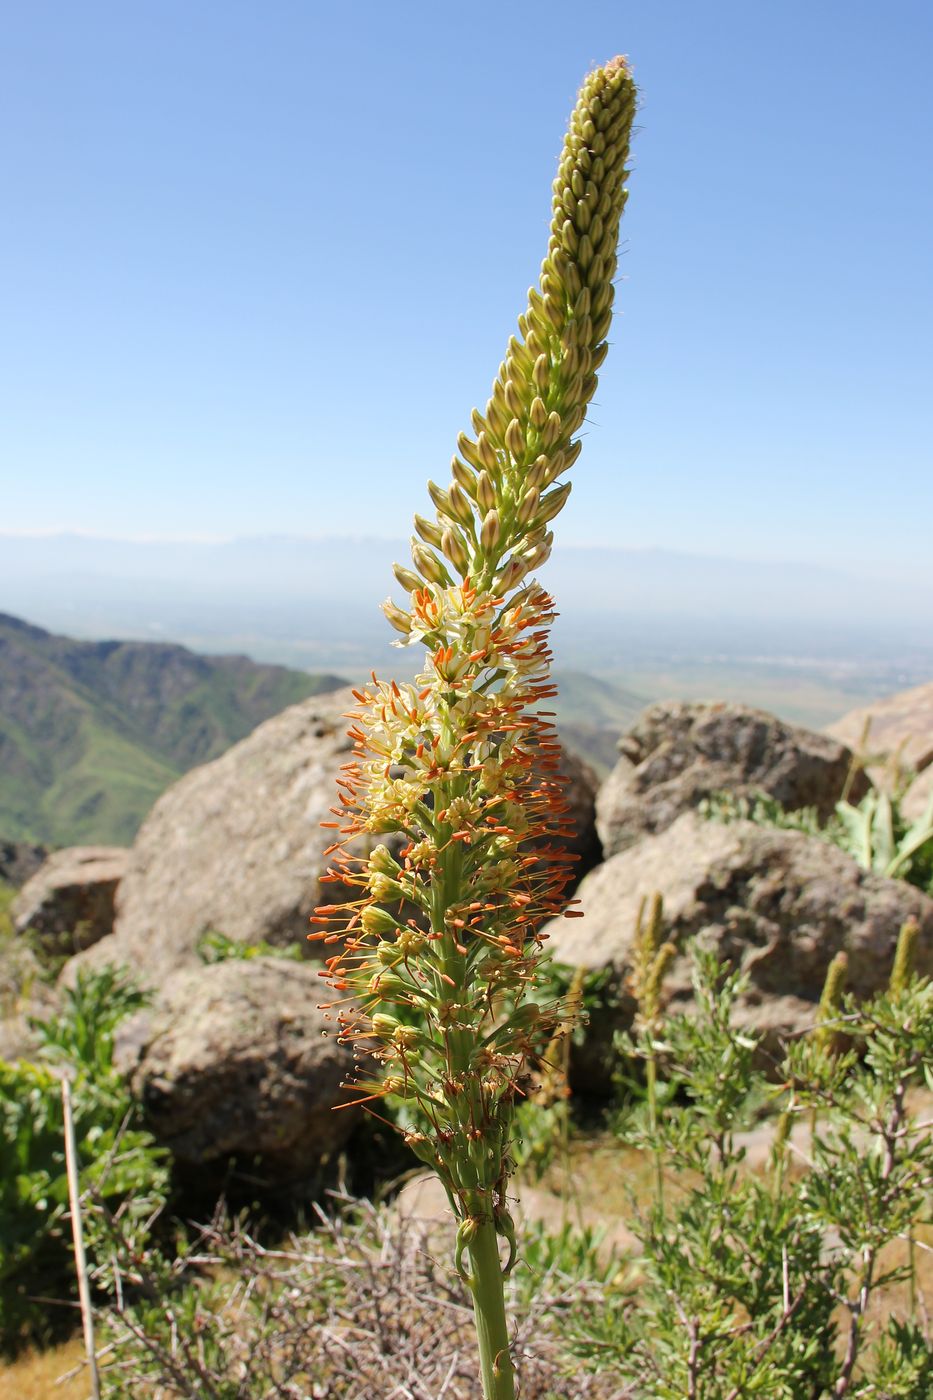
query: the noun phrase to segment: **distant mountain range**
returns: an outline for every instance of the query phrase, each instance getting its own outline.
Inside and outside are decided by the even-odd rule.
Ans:
[[[199,656],[181,646],[159,643],[73,641],[0,612],[0,836],[56,846],[83,842],[128,843],[158,794],[185,771],[218,755],[266,718],[309,695],[336,688],[345,682],[332,675],[315,675],[251,661],[243,656]]]
[[[184,772],[219,755],[265,719],[305,697],[345,685],[336,675],[304,673],[275,665],[258,664],[242,656],[201,656],[181,646],[162,643],[71,640],[0,612],[0,838],[48,845],[129,843],[155,799]],[[557,672],[559,725],[562,740],[603,774],[615,763],[618,736],[628,728],[647,700],[610,682],[579,672]]]

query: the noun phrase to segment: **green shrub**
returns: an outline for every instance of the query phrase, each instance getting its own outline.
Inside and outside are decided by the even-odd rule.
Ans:
[[[933,1154],[930,1130],[909,1108],[909,1090],[924,1083],[933,1088],[933,984],[907,976],[902,987],[861,1006],[844,998],[834,1018],[792,1044],[783,1063],[766,1076],[757,1037],[735,1027],[734,1008],[743,980],[698,948],[695,952],[695,1009],[625,1038],[622,1048],[631,1057],[654,1060],[662,1089],[653,1105],[639,1101],[623,1113],[618,1132],[625,1143],[660,1157],[664,1181],[647,1204],[633,1204],[633,1227],[643,1252],[632,1262],[627,1286],[606,1297],[604,1308],[571,1314],[567,1334],[585,1362],[616,1374],[634,1400],[740,1400],[750,1396],[781,1400],[851,1395],[862,1400],[933,1396],[933,1371],[916,1295],[912,1244],[918,1223],[928,1220]],[[763,1172],[748,1169],[743,1131],[760,1124],[767,1104],[775,1126],[770,1163]],[[880,1328],[873,1303],[879,1289],[909,1282],[913,1315],[892,1317]],[[839,1054],[831,1031],[843,1031],[851,1048]]]
[[[66,991],[60,1013],[32,1023],[41,1043],[37,1062],[0,1063],[0,1347],[10,1353],[27,1339],[46,1339],[64,1319],[71,1323],[70,1310],[53,1306],[73,1296],[74,1275],[64,1150],[61,1078],[67,1075],[71,1081],[82,1196],[91,1189],[110,1211],[126,1216],[128,1229],[149,1218],[165,1200],[167,1176],[164,1154],[138,1123],[137,1112],[113,1066],[113,1031],[121,1018],[144,1002],[142,994],[124,977],[110,968],[96,974],[80,974],[74,988]],[[96,1238],[92,1222],[87,1243],[93,1259]]]

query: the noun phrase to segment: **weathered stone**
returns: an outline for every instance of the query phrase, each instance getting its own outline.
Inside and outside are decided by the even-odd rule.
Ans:
[[[26,842],[0,841],[0,882],[18,888],[34,875],[42,865],[49,853],[46,847]]]
[[[357,1121],[358,1110],[331,1111],[348,1097],[341,1085],[353,1065],[351,1052],[323,1033],[328,1023],[319,1007],[323,988],[315,966],[282,958],[233,959],[174,973],[161,988],[154,1006],[131,1016],[117,1028],[114,1061],[143,1107],[152,1130],[183,1164],[205,1164],[231,1156],[261,1157],[268,1172],[285,1177],[300,1177],[343,1144]]]
[[[126,868],[128,849],[120,847],[71,847],[54,852],[20,890],[10,908],[15,930],[20,933],[30,929],[45,951],[54,954],[68,953],[89,947],[113,931],[115,893]]]
[[[887,985],[900,926],[910,914],[919,920],[918,970],[933,974],[933,900],[907,883],[864,872],[848,855],[826,842],[797,831],[766,829],[743,820],[726,825],[686,813],[668,828],[611,857],[584,880],[577,891],[584,919],[552,921],[546,928],[555,957],[570,965],[613,969],[620,993],[620,1005],[593,1021],[585,1064],[587,1074],[599,1082],[612,1031],[629,1023],[635,1007],[625,990],[640,899],[658,891],[664,896],[665,933],[681,947],[694,935],[748,975],[748,990],[740,1008],[740,1021],[761,1031],[772,1043],[781,1035],[801,1030],[813,1021],[829,962],[843,948],[849,957],[848,987],[863,996]],[[667,973],[666,988],[675,1007],[690,1000],[689,959],[680,955]]]
[[[605,855],[613,855],[631,845],[645,834],[663,831],[684,812],[696,808],[703,799],[723,789],[739,797],[765,792],[789,809],[815,806],[822,819],[829,816],[841,795],[853,756],[845,746],[826,736],[784,722],[767,713],[736,704],[662,702],[649,707],[620,743],[621,758],[597,796],[597,827]],[[859,773],[851,790],[855,801],[868,789],[867,780]]]
[[[320,825],[331,818],[340,766],[351,758],[345,714],[355,703],[349,690],[303,701],[268,721],[218,759],[187,774],[160,798],[137,836],[119,892],[114,937],[67,965],[67,979],[84,963],[127,962],[145,982],[155,983],[180,966],[197,963],[197,946],[203,934],[212,930],[244,943],[304,943],[314,906],[341,898],[342,886],[320,883],[330,861],[324,854],[335,834]],[[584,872],[600,857],[593,816],[596,779],[586,765],[567,754],[562,765],[570,780],[568,799],[577,836],[572,843]]]
[[[933,763],[933,682],[929,682],[851,711],[828,727],[826,732],[855,750],[860,747],[868,726],[867,743],[870,752],[892,755],[899,751],[902,760],[920,770]]]
[[[162,795],[139,831],[119,893],[114,937],[65,969],[73,977],[76,963],[122,962],[131,965],[145,982],[156,983],[181,966],[198,964],[197,948],[202,935],[213,930],[246,944],[303,942],[314,905],[334,897],[330,887],[318,885],[328,863],[322,854],[334,835],[320,828],[335,800],[335,780],[340,764],[348,761],[351,744],[344,715],[354,702],[349,691],[341,691],[295,704],[263,724],[219,758],[188,773]]]
[[[878,757],[880,761],[868,768],[875,785],[890,785],[890,769],[886,769],[886,761],[895,758],[918,773],[905,796],[902,805],[905,816],[918,819],[925,811],[933,793],[933,681],[849,712],[825,731],[856,750],[866,742],[869,753]]]

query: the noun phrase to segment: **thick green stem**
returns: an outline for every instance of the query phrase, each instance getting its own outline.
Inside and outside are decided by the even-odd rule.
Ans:
[[[500,1261],[495,1227],[491,1219],[481,1222],[468,1247],[472,1270],[474,1311],[480,1358],[484,1400],[514,1400],[515,1390],[505,1311],[502,1267]]]

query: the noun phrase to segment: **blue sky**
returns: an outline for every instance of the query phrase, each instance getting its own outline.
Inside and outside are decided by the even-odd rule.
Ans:
[[[117,536],[406,535],[429,475],[443,481],[457,432],[486,393],[544,250],[553,170],[575,91],[589,66],[628,52],[642,93],[614,333],[560,542],[659,547],[743,558],[819,560],[933,587],[929,542],[933,503],[933,278],[930,261],[933,9],[925,3],[703,3],[320,4],[229,0],[7,5],[0,15],[0,134],[4,212],[0,228],[0,532],[74,529]]]

